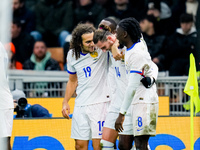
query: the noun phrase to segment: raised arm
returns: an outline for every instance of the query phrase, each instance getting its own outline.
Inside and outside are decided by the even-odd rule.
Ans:
[[[116,39],[114,43],[111,48],[111,51],[114,59],[117,60],[121,60],[122,56],[122,55],[119,50],[118,48],[119,46],[119,41]]]

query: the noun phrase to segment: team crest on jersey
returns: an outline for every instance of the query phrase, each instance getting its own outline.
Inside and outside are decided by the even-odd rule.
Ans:
[[[90,52],[90,56],[94,58],[98,57],[98,52],[95,51],[91,53]]]

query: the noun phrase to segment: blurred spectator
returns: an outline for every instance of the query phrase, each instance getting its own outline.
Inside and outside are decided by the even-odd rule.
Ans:
[[[95,0],[96,3],[101,5],[102,7],[106,9],[106,10],[110,8],[110,5],[111,7],[114,3],[114,0]]]
[[[13,15],[14,19],[18,19],[22,25],[22,31],[25,32],[29,33],[34,30],[35,30],[35,18],[34,13],[25,7],[25,0],[13,0]]]
[[[73,22],[73,12],[72,3],[71,1],[63,0],[40,0],[36,6],[35,5],[36,21],[36,30],[34,33],[35,39],[39,40],[43,39],[47,44],[48,47],[60,46],[63,47],[66,38],[70,33],[73,28],[74,23]]]
[[[5,45],[5,49],[7,50],[10,62],[9,67],[9,69],[22,69],[23,66],[20,62],[16,61],[15,60],[15,56],[16,50],[14,44],[11,42]]]
[[[102,6],[108,3],[109,0],[95,0],[96,3],[102,5]],[[112,0],[110,0],[110,1],[111,1]]]
[[[114,0],[114,5],[111,6],[110,9],[107,10],[107,12],[106,16],[113,16],[119,19],[119,20],[129,17],[133,17],[137,19],[137,20],[141,20],[139,19],[144,15],[144,11],[143,11],[145,7],[145,5],[144,0],[141,0],[136,3],[137,4],[139,5],[133,7],[129,1],[130,0]],[[141,9],[137,9],[138,6]]]
[[[195,18],[196,20],[197,9],[199,4],[197,0],[187,0],[186,3],[186,13],[191,14],[192,14],[194,18],[194,23],[196,21]]]
[[[186,11],[186,6],[185,4],[186,0],[170,0],[172,1],[169,5],[172,13],[171,22],[172,20],[175,29],[180,27],[180,18],[181,14],[185,13]],[[175,30],[174,31],[175,33]]]
[[[102,6],[97,4],[94,0],[78,0],[76,4],[74,12],[75,12],[75,25],[76,25],[81,22],[85,23],[89,23],[94,25],[97,28],[100,21],[104,18],[105,18],[105,10]]]
[[[177,32],[170,37],[169,36],[167,47],[166,65],[167,63],[169,70],[169,75],[172,76],[179,76],[188,75],[189,65],[189,57],[190,53],[193,53],[194,51],[197,38],[197,34],[196,30],[193,26],[193,16],[189,14],[182,14],[180,18],[180,24],[181,28],[179,28],[175,31]]]
[[[174,25],[172,21],[171,22],[172,17],[171,19],[172,14],[171,10],[169,6],[165,1],[159,0],[148,0],[148,6],[147,15],[152,15],[157,18],[157,23],[156,32],[159,34],[169,35],[173,34],[174,30]]]
[[[34,45],[34,49],[30,59],[26,61],[23,65],[23,69],[26,70],[33,70],[42,71],[46,70],[51,71],[56,71],[61,70],[58,62],[55,60],[51,58],[51,53],[47,51],[47,49],[46,44],[42,41],[36,41],[36,43]],[[57,83],[51,82],[53,83],[43,82],[37,82],[35,83],[25,83],[24,85],[26,90],[29,90],[26,94],[30,97],[47,97],[50,95],[49,88],[57,88],[61,87],[61,83]],[[51,94],[53,93],[56,97],[58,94],[58,92],[51,92]],[[34,90],[30,90],[31,89],[35,89]]]
[[[21,24],[19,20],[14,19],[12,23],[11,33],[12,43],[14,44],[16,52],[15,53],[14,61],[16,62],[20,62],[22,64],[28,59],[29,59],[32,53],[33,49],[34,42],[35,42],[32,36],[27,33],[23,32],[22,33],[22,28]]]
[[[197,42],[195,43],[197,43],[194,56],[195,56],[197,67],[198,72],[200,72],[200,6],[199,4],[198,6],[196,18],[196,22],[197,36]],[[200,0],[198,0],[198,2],[200,5]]]
[[[41,0],[25,0],[25,6],[29,9],[34,12],[35,10],[35,5]]]
[[[27,103],[29,102],[27,101],[25,93],[22,91],[17,89],[11,92],[13,97],[14,105],[15,108],[14,111],[17,112],[16,118],[24,118],[41,117],[50,117],[49,111],[45,108],[42,106],[38,104],[31,105]]]
[[[154,63],[156,63],[159,68],[159,71],[163,71],[165,70],[164,65],[164,58],[165,60],[164,51],[165,39],[166,39],[165,35],[159,35],[155,32],[156,22],[157,22],[155,17],[152,15],[147,15],[145,18],[140,21],[140,25],[143,35],[143,37],[147,45],[148,49],[149,52]]]
[[[59,63],[55,60],[51,58],[51,53],[47,51],[47,49],[46,44],[42,41],[36,41],[34,45],[33,54],[32,54],[30,59],[26,61],[23,65],[23,69],[28,70],[60,70],[60,68]]]

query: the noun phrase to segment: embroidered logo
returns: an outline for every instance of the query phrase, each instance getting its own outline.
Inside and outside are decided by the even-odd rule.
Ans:
[[[94,58],[98,57],[98,53],[95,51],[91,53],[90,52],[90,56]]]

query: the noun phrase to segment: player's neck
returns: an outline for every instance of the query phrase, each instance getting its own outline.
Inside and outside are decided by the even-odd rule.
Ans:
[[[128,42],[125,44],[128,50],[133,44],[134,44],[131,40],[130,42]]]

